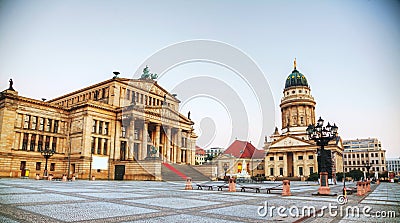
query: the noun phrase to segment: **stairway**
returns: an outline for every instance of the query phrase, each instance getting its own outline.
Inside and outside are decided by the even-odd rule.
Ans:
[[[185,165],[173,164],[164,163],[161,167],[161,173],[163,181],[185,181],[187,177],[191,177],[193,182],[199,182],[210,181],[210,179],[201,173],[190,166],[189,165]]]

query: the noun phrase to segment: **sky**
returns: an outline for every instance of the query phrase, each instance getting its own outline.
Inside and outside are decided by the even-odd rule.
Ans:
[[[37,99],[45,98],[50,99],[110,78],[113,70],[118,69],[123,77],[132,77],[148,58],[168,46],[190,40],[211,40],[226,44],[242,52],[254,61],[268,82],[268,86],[262,89],[265,95],[272,93],[274,101],[266,101],[254,94],[254,90],[261,90],[245,81],[255,73],[241,73],[246,78],[241,78],[235,72],[217,64],[203,62],[183,64],[176,66],[162,74],[158,81],[166,90],[177,91],[178,96],[186,94],[177,90],[189,91],[183,84],[198,77],[205,77],[205,82],[214,81],[221,83],[238,96],[237,110],[227,106],[228,93],[220,89],[218,97],[211,97],[209,89],[205,88],[205,92],[182,102],[180,110],[184,114],[191,112],[200,145],[206,148],[216,146],[225,147],[232,143],[232,138],[254,141],[259,146],[275,127],[281,128],[280,110],[279,106],[286,78],[293,69],[293,59],[297,59],[297,69],[306,76],[316,103],[316,117],[322,116],[326,121],[335,122],[343,139],[376,137],[381,141],[387,157],[400,157],[400,105],[399,94],[400,77],[399,73],[400,51],[400,1],[205,1],[8,1],[0,0],[0,89],[8,89],[8,80],[13,77],[15,90],[21,95]],[[266,103],[276,112],[272,116],[260,117],[260,106]],[[232,127],[238,125],[245,126],[246,136],[233,132]],[[265,132],[259,131],[264,127],[261,119],[270,120],[273,124],[266,127]],[[241,120],[235,120],[238,111],[245,111]]]

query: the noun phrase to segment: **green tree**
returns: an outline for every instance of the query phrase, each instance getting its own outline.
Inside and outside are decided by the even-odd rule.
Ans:
[[[307,179],[307,181],[318,181],[319,175],[317,172],[315,172],[311,174],[310,175]]]
[[[350,172],[346,174],[346,178],[348,175],[348,177],[352,177],[355,181],[356,179],[356,181],[361,180],[361,179],[364,175],[362,171],[358,170],[351,170]]]

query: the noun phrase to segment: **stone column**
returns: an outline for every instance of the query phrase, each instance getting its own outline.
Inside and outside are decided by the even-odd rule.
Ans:
[[[31,138],[32,134],[30,132],[28,135],[27,147],[27,151],[30,151]]]
[[[38,150],[38,146],[39,134],[36,134],[35,144],[36,148],[36,151],[40,152]]]
[[[148,122],[144,120],[143,119],[143,123],[142,138],[142,146],[141,151],[142,149],[142,154],[141,159],[145,159],[147,156],[147,151],[148,135]]]
[[[288,166],[287,153],[284,153],[283,156],[284,163],[283,166],[283,176],[288,176]]]
[[[181,147],[182,143],[181,138],[182,140],[182,129],[178,129],[177,134],[177,161],[178,163],[182,162],[182,154],[181,156],[182,151]]]
[[[297,158],[298,154],[297,152],[293,152],[293,163],[292,161],[293,165],[293,177],[299,176],[298,175],[298,171]]]
[[[156,124],[156,128],[155,143],[154,145],[158,151],[158,153],[156,156],[156,157],[160,157],[158,156],[163,155],[159,153],[161,151],[159,151],[160,141],[160,126],[161,126],[160,124]]]
[[[131,119],[129,125],[129,133],[128,138],[129,136],[128,145],[128,160],[133,160],[134,154],[134,137],[135,123],[134,119]]]
[[[166,134],[165,140],[166,156],[167,161],[172,161],[172,156],[170,147],[172,139],[171,128],[171,127],[167,126],[169,127],[165,127],[167,131]]]

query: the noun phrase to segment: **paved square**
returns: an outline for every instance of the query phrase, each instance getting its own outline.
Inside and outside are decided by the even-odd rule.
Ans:
[[[354,195],[348,195],[349,203],[342,207],[353,206],[361,208],[370,207],[372,216],[382,212],[394,211],[395,216],[383,218],[369,217],[363,215],[359,217],[345,216],[330,216],[328,212],[322,208],[329,205],[338,205],[335,197],[320,197],[312,196],[318,189],[318,185],[304,182],[291,182],[291,188],[292,196],[282,197],[279,191],[269,194],[263,189],[259,194],[253,191],[239,192],[234,192],[211,190],[184,190],[185,182],[177,183],[142,181],[94,181],[80,180],[73,182],[38,181],[29,179],[0,179],[0,222],[14,223],[19,222],[93,222],[97,223],[112,222],[211,222],[221,223],[238,222],[270,222],[274,221],[291,222],[299,220],[303,222],[350,222],[354,223],[371,222],[400,222],[400,184],[384,183],[372,186],[373,191],[366,196],[361,197]],[[301,208],[311,206],[322,216],[312,217],[302,215]],[[340,194],[343,184],[331,185],[331,192]],[[272,211],[262,215],[266,201],[269,207],[274,206]],[[281,216],[276,209],[281,206],[287,209],[282,212],[287,216]],[[265,188],[277,183],[266,182],[259,185]],[[290,216],[290,210],[291,206],[296,206],[299,210],[293,209],[294,216]]]

